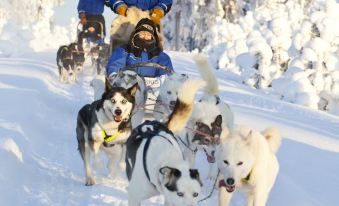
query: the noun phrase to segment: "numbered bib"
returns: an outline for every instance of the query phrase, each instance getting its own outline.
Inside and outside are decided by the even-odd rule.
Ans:
[[[158,78],[144,77],[145,81],[147,87],[155,88],[159,88],[161,85],[161,83],[159,79]]]

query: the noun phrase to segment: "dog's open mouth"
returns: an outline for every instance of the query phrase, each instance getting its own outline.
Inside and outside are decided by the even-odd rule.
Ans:
[[[235,185],[231,185],[233,186],[226,184],[224,180],[220,180],[219,185],[219,187],[225,187],[226,191],[230,193],[234,192],[235,188]]]
[[[235,186],[233,185],[234,186],[230,186],[226,184],[226,186],[225,187],[227,192],[231,193],[235,190]]]
[[[215,163],[215,158],[214,153],[213,151],[211,155],[207,154],[209,153],[204,149],[207,159],[208,162],[211,163]]]
[[[120,115],[114,115],[114,121],[117,122],[121,122],[122,120],[122,116]]]

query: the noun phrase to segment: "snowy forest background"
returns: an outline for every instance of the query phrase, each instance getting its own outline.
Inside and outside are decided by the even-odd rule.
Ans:
[[[316,109],[327,111],[339,116],[339,3],[335,0],[260,0],[256,1],[244,0],[174,0],[172,10],[163,20],[165,30],[166,44],[166,49],[193,52],[202,52],[208,54],[212,63],[216,69],[226,70],[230,75],[232,79],[267,93],[273,94],[272,97]],[[75,40],[77,23],[76,10],[62,12],[74,12],[74,17],[68,20],[66,25],[59,24],[55,19],[54,11],[64,4],[64,0],[0,0],[0,57],[18,56],[29,50],[39,51],[54,50],[60,46]],[[113,18],[114,14],[106,8],[109,15]]]

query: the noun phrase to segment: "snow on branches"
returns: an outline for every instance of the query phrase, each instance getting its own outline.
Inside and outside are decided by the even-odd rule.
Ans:
[[[182,3],[180,8],[183,12],[186,7],[192,6],[191,16],[180,20],[181,27],[187,29],[188,33],[182,33],[183,29],[176,33],[171,27],[167,29],[167,37],[180,36],[180,50],[187,50],[191,51],[197,49],[210,55],[212,61],[217,68],[225,69],[240,76],[243,83],[255,88],[268,90],[278,95],[283,100],[317,109],[329,111],[330,113],[339,114],[339,28],[335,22],[339,22],[339,4],[334,0],[307,0],[299,1],[295,0],[279,1],[260,0],[256,1],[235,1],[231,0],[219,1],[196,0],[190,1],[182,0],[175,4]],[[172,14],[179,11],[174,8]],[[232,6],[233,11],[229,11]]]
[[[60,26],[55,25],[54,20],[54,7],[63,4],[64,0],[0,0],[0,38],[3,40],[0,46],[0,55],[5,56],[12,55],[9,53],[15,53],[20,51],[12,51],[16,46],[15,45],[25,46],[29,44],[34,51],[41,51],[49,49],[55,49],[61,44],[69,42],[67,29]]]

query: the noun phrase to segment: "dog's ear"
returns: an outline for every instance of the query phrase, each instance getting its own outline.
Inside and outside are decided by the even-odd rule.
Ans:
[[[229,134],[230,132],[228,128],[226,126],[222,131],[221,135],[220,136],[220,142],[223,143],[229,138]]]
[[[222,123],[222,116],[220,115],[218,115],[215,120],[214,122],[216,126],[217,126],[221,127]]]
[[[106,92],[109,91],[113,90],[113,86],[112,86],[110,81],[106,76],[105,81],[105,90]]]
[[[133,96],[135,96],[136,93],[138,89],[138,83],[135,83],[133,86],[128,89],[128,93]]]
[[[181,177],[181,173],[180,170],[166,166],[161,168],[160,169],[159,171],[162,177],[162,182],[165,187],[170,191],[177,191],[177,183],[176,185],[177,180]]]
[[[169,180],[173,178],[177,178],[181,177],[181,171],[175,168],[171,168],[171,167],[166,166],[161,168],[160,168],[159,172],[161,173],[164,178],[165,179]]]
[[[247,145],[251,145],[252,141],[253,137],[252,139],[253,134],[253,130],[250,130],[248,134],[244,137],[244,141],[245,140]]]
[[[179,169],[178,171],[178,169],[166,166],[161,168],[160,168],[159,172],[164,176],[167,177],[174,176],[172,177],[177,177],[177,178],[181,176],[181,173]]]
[[[200,178],[200,175],[197,169],[192,169],[188,170],[190,171],[190,177],[193,179],[197,180],[202,188],[203,185],[202,182]]]

